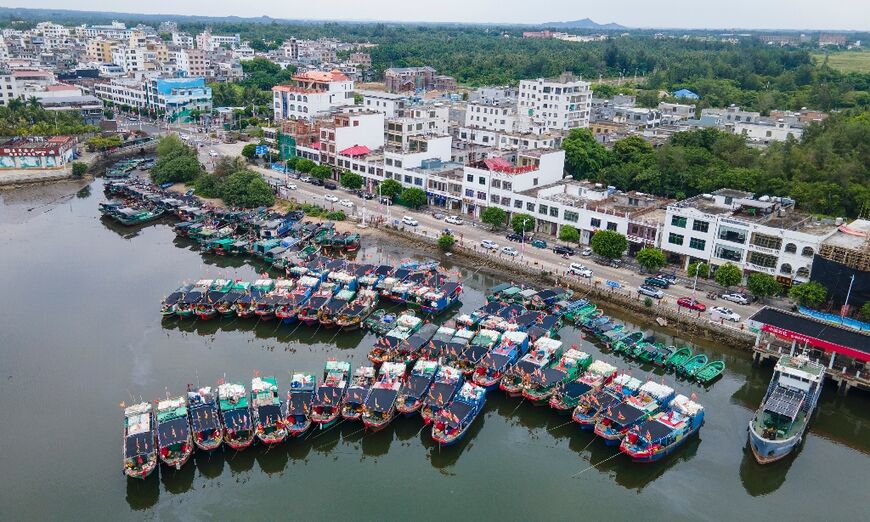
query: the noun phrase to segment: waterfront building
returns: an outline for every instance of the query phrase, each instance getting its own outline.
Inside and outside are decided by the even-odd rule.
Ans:
[[[206,85],[204,78],[200,77],[192,78],[156,78],[148,80],[145,84],[148,108],[165,113],[167,117],[173,120],[180,118],[186,119],[192,109],[205,112],[212,111],[212,89]]]
[[[76,150],[76,139],[71,136],[52,136],[45,137],[11,138],[0,144],[0,169],[26,169],[40,170],[61,168],[74,159]]]

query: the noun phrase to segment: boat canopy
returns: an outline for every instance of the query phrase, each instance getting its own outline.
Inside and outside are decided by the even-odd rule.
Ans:
[[[310,390],[303,390],[299,391],[291,391],[287,403],[287,415],[307,415],[310,409],[310,405],[314,392]]]
[[[269,404],[267,405],[262,405],[257,408],[257,413],[261,424],[265,426],[274,426],[282,416],[280,404]]]
[[[569,382],[565,384],[562,390],[562,394],[567,397],[572,398],[577,398],[584,394],[593,388],[591,386],[583,381],[575,380],[576,381]]]
[[[613,374],[617,369],[616,367],[605,362],[600,360],[596,360],[592,362],[588,368],[588,372],[603,376],[607,376]]]
[[[154,452],[154,438],[150,428],[147,432],[143,432],[129,435],[125,438],[125,458],[132,458],[138,456],[147,456]]]
[[[659,401],[662,401],[673,396],[674,392],[673,388],[671,388],[663,384],[657,383],[653,381],[648,381],[641,386],[639,392],[645,393]]]
[[[313,398],[312,403],[316,406],[338,406],[341,400],[341,398],[344,392],[344,386],[339,387],[325,386],[320,386],[317,390]]]
[[[398,390],[391,388],[372,388],[365,402],[366,408],[371,411],[383,413],[390,411],[397,397]]]
[[[220,429],[220,422],[217,410],[216,405],[212,403],[204,403],[193,406],[190,413],[191,424],[194,432],[199,433],[207,430]]]
[[[806,396],[805,393],[799,390],[777,385],[771,393],[764,405],[764,410],[773,413],[786,417],[790,419],[795,419],[801,407]]]
[[[166,422],[158,423],[158,439],[162,447],[166,447],[187,441],[189,437],[189,425],[186,417],[178,417]]]
[[[674,410],[684,415],[691,416],[695,416],[699,412],[703,410],[703,406],[691,400],[682,394],[678,394],[670,403],[670,407]]]
[[[454,401],[449,406],[442,417],[449,428],[460,428],[471,415],[473,413],[475,406],[466,402]]]
[[[252,426],[252,422],[248,408],[236,408],[238,409],[226,410],[222,410],[222,416],[224,424],[227,430],[250,430]]]

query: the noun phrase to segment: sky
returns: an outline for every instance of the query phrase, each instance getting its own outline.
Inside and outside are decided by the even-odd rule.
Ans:
[[[630,27],[683,28],[806,29],[849,30],[870,31],[870,0],[713,0],[697,0],[675,3],[650,0],[620,0],[613,2],[597,0],[439,0],[435,2],[374,0],[327,0],[302,2],[298,0],[261,0],[249,4],[235,0],[152,0],[146,2],[123,0],[21,0],[0,4],[7,7],[54,8],[137,13],[256,17],[265,15],[275,18],[330,20],[422,21],[433,22],[504,23],[538,23],[576,20],[588,17],[599,23],[615,22]]]

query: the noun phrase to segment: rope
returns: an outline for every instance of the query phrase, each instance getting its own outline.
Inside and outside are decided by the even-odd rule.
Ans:
[[[552,431],[561,428],[570,424],[574,422],[573,419],[571,420],[553,428],[548,429],[547,431],[551,432]]]
[[[584,469],[570,476],[571,479],[591,469],[595,468],[601,464],[610,460],[620,455],[621,451],[617,451],[615,454],[595,464],[591,465]]]
[[[336,427],[342,424],[347,419],[342,419],[342,420],[338,422],[332,426],[323,431],[316,436],[312,438],[312,441],[317,438],[327,433]]]
[[[513,410],[509,413],[508,417],[512,416],[519,408],[524,402],[525,400],[525,398],[523,398],[514,410]]]

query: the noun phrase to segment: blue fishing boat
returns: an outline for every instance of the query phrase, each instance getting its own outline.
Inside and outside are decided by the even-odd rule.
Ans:
[[[220,418],[220,413],[216,399],[210,387],[202,387],[194,391],[188,390],[188,405],[194,442],[199,449],[205,451],[211,451],[219,447],[223,440],[223,431]]]
[[[447,282],[438,288],[425,293],[422,299],[421,308],[423,312],[435,315],[440,314],[448,308],[457,303],[462,291],[462,287],[460,283],[456,282]]]
[[[635,394],[643,383],[635,378],[623,373],[615,377],[612,381],[599,391],[591,395],[587,394],[581,397],[572,413],[572,420],[580,425],[581,429],[592,430],[601,414],[608,408],[619,404],[627,397]]]
[[[425,396],[420,412],[422,417],[427,424],[431,422],[437,413],[449,403],[464,383],[464,379],[460,371],[450,366],[440,366],[433,382]]]
[[[343,399],[341,409],[341,415],[344,420],[360,420],[364,409],[366,398],[376,378],[376,372],[374,366],[360,366],[355,370],[346,394]]]
[[[699,431],[704,422],[704,408],[699,404],[682,395],[678,395],[671,401],[669,410],[655,415],[650,419],[636,426],[627,433],[620,444],[620,451],[632,458],[636,462],[651,462],[659,460],[675,451],[693,435]]]
[[[285,405],[285,424],[288,432],[288,436],[293,437],[299,436],[309,429],[312,423],[309,416],[311,409],[311,404],[314,396],[316,384],[316,375],[309,373],[294,373],[291,378],[290,384]]]
[[[595,424],[594,431],[597,436],[602,437],[607,445],[619,445],[622,439],[629,430],[667,408],[674,396],[673,388],[649,380],[641,386],[637,394],[627,397],[620,404],[613,406],[608,406]]]
[[[474,336],[469,344],[455,361],[452,365],[467,377],[472,375],[476,366],[480,363],[481,359],[497,345],[501,337],[502,333],[494,330],[481,329]]]
[[[617,368],[601,360],[593,361],[584,373],[575,379],[563,383],[558,387],[550,398],[549,403],[550,407],[561,414],[566,414],[574,409],[583,397],[587,397],[599,391],[602,387],[610,382],[616,376]]]
[[[481,321],[490,316],[495,314],[507,305],[499,301],[495,302],[490,302],[470,314],[462,314],[455,319],[456,327],[472,330],[478,329]]]
[[[362,421],[367,430],[379,431],[388,425],[395,416],[397,399],[407,367],[403,362],[386,362],[380,367],[377,380],[372,386],[366,398],[365,404],[362,415]]]
[[[310,417],[311,421],[324,429],[335,423],[340,416],[343,399],[348,387],[351,370],[350,362],[330,360],[325,365],[323,378],[316,390],[312,399]]]
[[[312,276],[304,276],[296,280],[296,285],[292,291],[280,305],[275,308],[275,316],[280,319],[283,323],[288,324],[295,322],[297,320],[299,312],[305,307],[313,294],[320,286],[321,280]]]
[[[443,446],[450,446],[461,440],[470,426],[483,409],[486,397],[486,389],[471,383],[465,382],[460,390],[447,406],[439,411],[435,418],[432,431],[432,437],[434,441]]]
[[[439,363],[435,361],[421,358],[417,360],[411,372],[401,387],[398,395],[396,407],[398,412],[404,415],[409,416],[417,412],[421,407],[425,396],[434,380],[439,368]]]
[[[475,367],[472,378],[475,384],[489,390],[494,389],[505,372],[527,353],[530,343],[528,333],[515,331],[505,333],[500,340],[499,345],[485,355]]]

